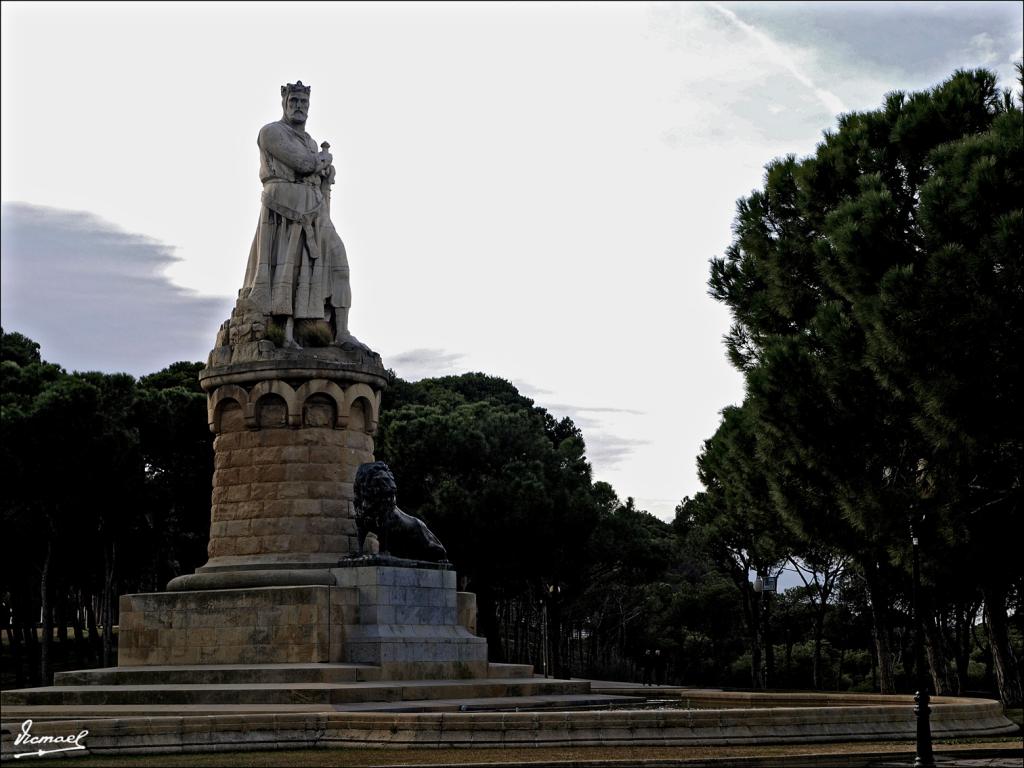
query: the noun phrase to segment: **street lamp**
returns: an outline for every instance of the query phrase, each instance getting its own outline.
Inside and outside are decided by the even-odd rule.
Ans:
[[[542,648],[542,662],[543,674],[545,678],[549,678],[548,669],[548,611],[548,604],[546,596],[542,596],[541,632]]]
[[[764,647],[764,652],[761,670],[761,678],[762,688],[767,690],[768,686],[769,664],[769,659],[772,655],[769,645],[771,641],[768,631],[768,614],[769,608],[767,596],[777,592],[777,576],[768,575],[763,578],[758,573],[752,585],[753,591],[759,596],[762,628],[762,636]]]
[[[925,668],[923,637],[923,622],[920,612],[919,592],[920,588],[919,561],[919,540],[912,517],[910,524],[912,547],[912,608],[915,633],[915,665],[917,673],[917,691],[914,698],[916,723],[916,754],[914,764],[915,768],[934,768],[935,764],[933,753],[930,726],[930,711],[927,672]]]
[[[548,678],[548,668],[550,667],[553,676],[555,672],[554,650],[551,646],[551,619],[549,607],[560,591],[558,584],[549,584],[547,594],[542,596],[541,600],[544,606],[544,611],[541,615],[541,641],[544,646],[541,652],[541,663],[544,668],[544,676]]]

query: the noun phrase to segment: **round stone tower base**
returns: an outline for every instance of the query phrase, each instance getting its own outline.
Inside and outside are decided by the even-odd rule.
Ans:
[[[209,425],[214,434],[214,470],[208,562],[192,576],[178,578],[168,586],[173,590],[244,587],[271,584],[326,583],[322,570],[357,552],[352,486],[359,464],[372,461],[381,393],[388,379],[378,356],[360,349],[350,350],[332,347],[312,350],[273,350],[276,357],[207,367],[200,373],[200,382],[208,394]],[[272,571],[281,571],[275,583]],[[240,574],[232,583],[229,573]]]

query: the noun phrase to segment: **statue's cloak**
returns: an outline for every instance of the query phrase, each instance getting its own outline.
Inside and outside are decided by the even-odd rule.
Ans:
[[[327,175],[316,171],[318,147],[308,133],[297,131],[282,120],[265,126],[260,132],[258,142],[261,158],[260,178],[264,185],[259,220],[251,248],[241,295],[251,300],[265,314],[292,316],[296,319],[325,319],[328,307],[348,308],[351,303],[348,262],[344,246],[330,219],[329,190],[333,169]]]

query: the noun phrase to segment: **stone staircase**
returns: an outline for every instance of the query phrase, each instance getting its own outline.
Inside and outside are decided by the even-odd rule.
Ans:
[[[242,665],[134,666],[91,669],[56,673],[53,688],[75,686],[147,685],[152,686],[265,684],[340,683],[372,682],[380,679],[380,668],[372,665],[348,663],[281,663],[277,664]]]
[[[487,678],[452,680],[383,680],[379,666],[347,663],[303,664],[159,666],[120,667],[57,673],[53,686],[4,691],[0,697],[5,719],[66,717],[75,713],[92,717],[270,711],[490,711],[520,709],[589,707],[635,701],[632,697],[592,693],[590,681],[548,679],[533,675],[530,665],[489,664]]]

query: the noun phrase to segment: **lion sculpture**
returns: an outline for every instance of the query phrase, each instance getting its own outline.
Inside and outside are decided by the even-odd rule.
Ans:
[[[411,559],[434,561],[447,561],[446,549],[423,521],[400,510],[396,504],[396,484],[393,474],[385,462],[378,462],[360,464],[354,482],[354,501],[359,553],[364,554],[366,537],[371,532],[377,536],[382,554]]]

